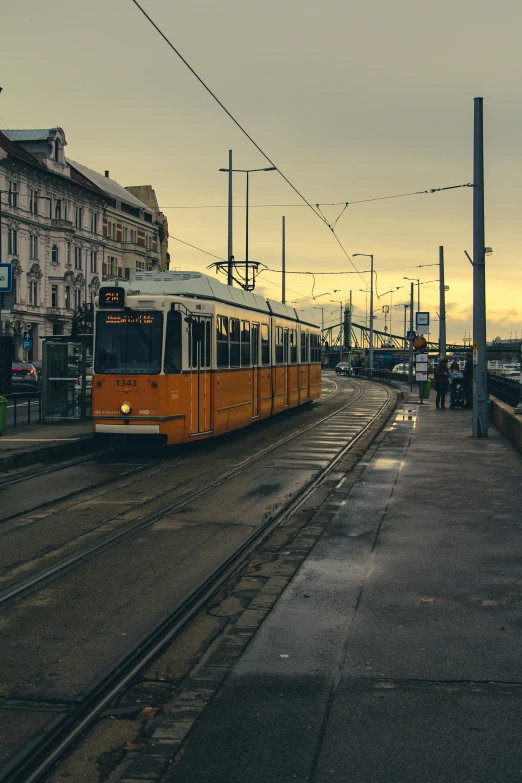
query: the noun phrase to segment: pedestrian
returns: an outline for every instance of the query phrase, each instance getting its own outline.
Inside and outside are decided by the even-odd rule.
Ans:
[[[436,408],[445,409],[445,397],[447,393],[449,384],[448,358],[444,357],[437,366],[434,371],[434,383],[437,394],[436,397]]]
[[[472,389],[473,383],[473,369],[472,356],[469,352],[465,354],[465,365],[463,374],[464,380],[464,387],[466,398],[466,408],[471,409],[473,405]]]

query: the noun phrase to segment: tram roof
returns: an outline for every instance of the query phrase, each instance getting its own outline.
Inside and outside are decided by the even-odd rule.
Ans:
[[[140,294],[174,296],[184,296],[192,298],[210,299],[286,318],[317,327],[314,323],[301,318],[293,307],[237,287],[229,286],[205,274],[189,271],[169,271],[165,272],[151,271],[136,272],[132,281],[124,280],[103,281],[102,286],[112,286],[116,285],[124,287],[130,295]]]

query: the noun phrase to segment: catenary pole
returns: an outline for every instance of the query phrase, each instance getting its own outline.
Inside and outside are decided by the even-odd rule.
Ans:
[[[439,352],[441,360],[446,355],[446,321],[445,298],[444,262],[444,250],[443,246],[439,246],[439,291],[440,295],[439,310]]]
[[[413,340],[409,340],[409,377],[410,391],[412,391],[413,377]],[[413,319],[414,297],[414,284],[413,281],[410,285],[410,331],[413,331]]]
[[[473,196],[473,392],[472,437],[477,438],[488,437],[487,382],[486,338],[486,303],[485,280],[485,241],[484,208],[484,167],[483,144],[483,98],[474,98],[474,145]]]
[[[369,338],[370,342],[369,349],[369,374],[371,378],[373,371],[373,338],[374,334],[373,323],[373,276],[374,258],[372,253],[370,256],[371,262],[370,266],[371,266],[370,272],[371,276],[370,287],[370,305],[369,309],[370,313],[370,327]]]
[[[282,303],[285,304],[286,294],[286,243],[285,220],[285,216],[282,216]]]
[[[349,296],[349,302],[348,325],[347,324],[348,332],[348,360],[349,366],[351,369],[352,353],[352,340],[351,336],[352,330],[352,292],[350,289]]]
[[[339,362],[342,362],[343,356],[342,334],[343,320],[343,306],[341,301],[340,306],[340,313],[339,336]]]
[[[229,150],[229,161],[228,172],[229,176],[228,189],[228,253],[227,257],[228,265],[228,279],[227,281],[229,286],[233,285],[232,263],[233,251],[232,226],[232,180],[233,176],[232,165],[232,150]]]

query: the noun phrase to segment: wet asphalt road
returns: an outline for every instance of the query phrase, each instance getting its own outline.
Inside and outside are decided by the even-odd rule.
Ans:
[[[366,395],[332,421],[281,446],[198,499],[61,576],[38,591],[5,608],[0,614],[0,711],[5,729],[0,738],[0,758],[5,759],[31,735],[75,699],[117,658],[240,544],[250,533],[306,484],[358,430],[388,393],[374,386],[372,400]],[[155,510],[214,480],[228,466],[235,466],[298,429],[306,427],[356,398],[360,389],[346,379],[336,381],[337,391],[314,406],[292,411],[244,431],[190,449],[180,448],[131,476],[86,491],[70,499],[22,515],[0,526],[0,585],[3,589],[106,533],[123,526],[145,511]],[[51,499],[55,490],[59,497],[65,488],[88,486],[101,477],[116,476],[129,464],[100,460],[78,465],[8,488],[14,507]],[[331,391],[334,382],[328,380],[324,386]]]

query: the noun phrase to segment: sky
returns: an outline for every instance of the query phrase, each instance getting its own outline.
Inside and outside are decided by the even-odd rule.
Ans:
[[[191,1],[140,0],[141,4],[181,54],[276,166],[311,204],[342,204],[320,207],[330,224],[349,201],[334,230],[351,259],[347,258],[329,227],[307,206],[276,171],[250,175],[250,258],[280,271],[282,215],[286,218],[287,272],[337,273],[317,276],[313,290],[311,275],[287,275],[287,300],[306,313],[336,322],[339,305],[352,292],[355,322],[364,322],[367,315],[368,260],[353,253],[374,253],[376,274],[375,327],[383,328],[382,304],[391,305],[393,333],[401,333],[410,277],[421,279],[421,310],[431,311],[431,338],[438,335],[438,267],[439,246],[444,246],[448,340],[461,342],[472,326],[472,269],[463,251],[472,252],[472,188],[358,203],[352,202],[471,183],[473,158],[473,98],[484,97],[486,244],[494,249],[487,259],[487,338],[522,335],[520,179],[522,167],[522,49],[519,44],[522,10],[519,0],[438,0],[370,0],[354,3],[338,0]],[[100,172],[107,170],[122,186],[152,184],[169,222],[172,267],[203,272],[216,259],[190,247],[185,242],[224,259],[227,254],[227,180],[228,150],[233,149],[233,168],[261,168],[270,165],[162,39],[131,0],[16,0],[1,0],[0,127],[4,129],[63,127],[67,141],[66,155]],[[234,256],[241,261],[245,251],[245,174],[234,174]],[[261,274],[255,292],[278,299],[281,295],[279,271]]]

